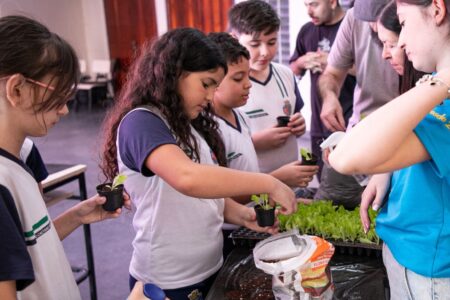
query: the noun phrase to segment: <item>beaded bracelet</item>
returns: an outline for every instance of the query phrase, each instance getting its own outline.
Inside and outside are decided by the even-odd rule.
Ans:
[[[438,85],[445,86],[447,89],[447,94],[450,95],[450,86],[441,79],[430,74],[426,74],[416,82],[416,86],[423,84],[427,84],[431,86]]]

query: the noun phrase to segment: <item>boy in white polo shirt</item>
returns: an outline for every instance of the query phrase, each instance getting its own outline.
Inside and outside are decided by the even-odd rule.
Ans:
[[[211,33],[207,36],[218,45],[227,62],[228,72],[216,90],[213,100],[213,104],[221,136],[224,142],[228,167],[244,171],[255,172],[259,172],[258,159],[252,140],[250,122],[247,116],[237,108],[246,104],[249,97],[249,93],[252,86],[249,76],[250,69],[249,65],[250,53],[233,37],[229,33],[222,32],[220,33]],[[318,170],[318,166],[305,166],[289,164],[272,171],[270,174],[283,181],[284,178],[291,178],[285,183],[292,184],[296,179],[299,186],[306,186],[311,180]],[[230,224],[224,224],[223,228],[224,240],[224,256],[226,257],[233,247],[232,243],[228,237],[232,230],[238,227]],[[235,200],[244,204],[250,201],[249,196],[245,197],[234,198]]]
[[[298,90],[294,75],[288,67],[272,62],[278,48],[277,38],[280,22],[276,13],[270,5],[264,1],[254,0],[238,3],[229,10],[229,23],[231,32],[250,53],[249,63],[250,71],[250,78],[252,85],[248,102],[240,108],[249,118],[249,125],[252,131],[252,138],[256,151],[261,172],[269,173],[283,167],[285,168],[285,178],[279,178],[292,187],[304,187],[314,174],[305,180],[302,178],[298,158],[297,137],[305,133],[305,122],[300,112],[303,102]],[[277,127],[277,116],[290,116],[288,127]]]
[[[246,105],[249,98],[252,85],[251,81],[249,77],[250,69],[249,63],[250,55],[246,48],[239,44],[238,40],[227,33],[212,33],[207,36],[218,45],[227,61],[228,71],[223,80],[216,90],[213,101],[221,135],[225,145],[228,167],[240,170],[254,172],[259,172],[258,159],[252,140],[252,136],[251,121],[246,114],[236,108],[241,107]],[[318,167],[314,166],[301,166],[297,161],[271,171],[270,174],[287,184],[291,186],[305,186],[310,182],[317,171]],[[243,199],[243,202],[247,203],[249,199]]]

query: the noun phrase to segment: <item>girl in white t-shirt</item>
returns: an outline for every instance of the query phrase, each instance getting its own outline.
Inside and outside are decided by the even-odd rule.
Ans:
[[[294,195],[288,187],[269,175],[244,172],[225,168],[226,162],[223,143],[217,130],[218,126],[213,117],[211,103],[214,92],[227,71],[227,65],[217,46],[197,29],[184,28],[170,31],[153,44],[145,46],[129,72],[128,80],[120,97],[105,122],[106,134],[103,158],[103,171],[108,178],[114,177],[119,171],[128,175],[125,186],[136,206],[136,212],[133,223],[136,233],[133,243],[134,250],[130,266],[130,282],[131,288],[137,280],[159,285],[170,299],[186,299],[190,295],[206,295],[213,278],[222,263],[222,244],[221,227],[224,220],[257,230],[274,232],[275,228],[261,228],[256,225],[254,211],[225,197],[264,193],[268,193],[271,201],[281,204],[283,213],[291,213],[295,207]]]
[[[70,299],[82,299],[63,248],[61,241],[80,225],[117,217],[120,213],[120,209],[114,212],[105,212],[101,206],[107,199],[98,195],[79,203],[63,213],[52,221],[47,210],[37,183],[30,170],[20,158],[21,149],[27,136],[39,137],[47,135],[49,129],[68,113],[67,103],[75,91],[79,76],[78,60],[72,47],[65,41],[38,22],[22,16],[8,16],[0,18],[0,108],[0,296],[1,300],[14,299],[47,299],[51,300]],[[131,206],[128,198],[126,205]]]

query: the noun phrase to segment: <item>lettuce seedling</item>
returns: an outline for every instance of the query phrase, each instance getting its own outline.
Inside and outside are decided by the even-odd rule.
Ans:
[[[111,191],[115,190],[118,186],[123,184],[127,178],[127,176],[123,174],[118,174],[114,179],[112,185],[106,185],[106,187],[110,188]]]
[[[269,199],[268,194],[260,194],[260,196],[256,195],[253,195],[251,196],[251,200],[261,207],[261,208],[265,210],[269,210],[273,208],[269,203]]]
[[[301,157],[305,159],[304,160],[308,161],[312,160],[312,155],[311,151],[306,148],[301,148],[300,151]]]

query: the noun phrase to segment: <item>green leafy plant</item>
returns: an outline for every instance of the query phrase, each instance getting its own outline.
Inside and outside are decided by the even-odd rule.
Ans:
[[[369,209],[369,216],[372,222],[369,231],[365,234],[360,221],[359,212],[359,206],[353,210],[347,210],[342,206],[333,205],[331,201],[322,200],[324,201],[315,201],[310,204],[299,203],[297,211],[290,215],[278,215],[281,230],[288,230],[296,228],[303,234],[317,235],[325,239],[333,239],[338,241],[351,242],[355,242],[371,244],[379,244],[380,240],[374,229],[374,221],[378,212]]]
[[[300,150],[301,157],[308,161],[312,160],[312,154],[310,150],[306,148],[303,148],[303,146]]]
[[[123,184],[127,178],[127,176],[123,174],[118,174],[114,179],[112,185],[106,185],[106,187],[110,188],[111,191],[115,190],[118,186]]]
[[[273,208],[270,204],[268,194],[260,194],[259,196],[257,195],[253,195],[251,196],[251,200],[261,207],[261,208],[265,210],[269,210]]]

